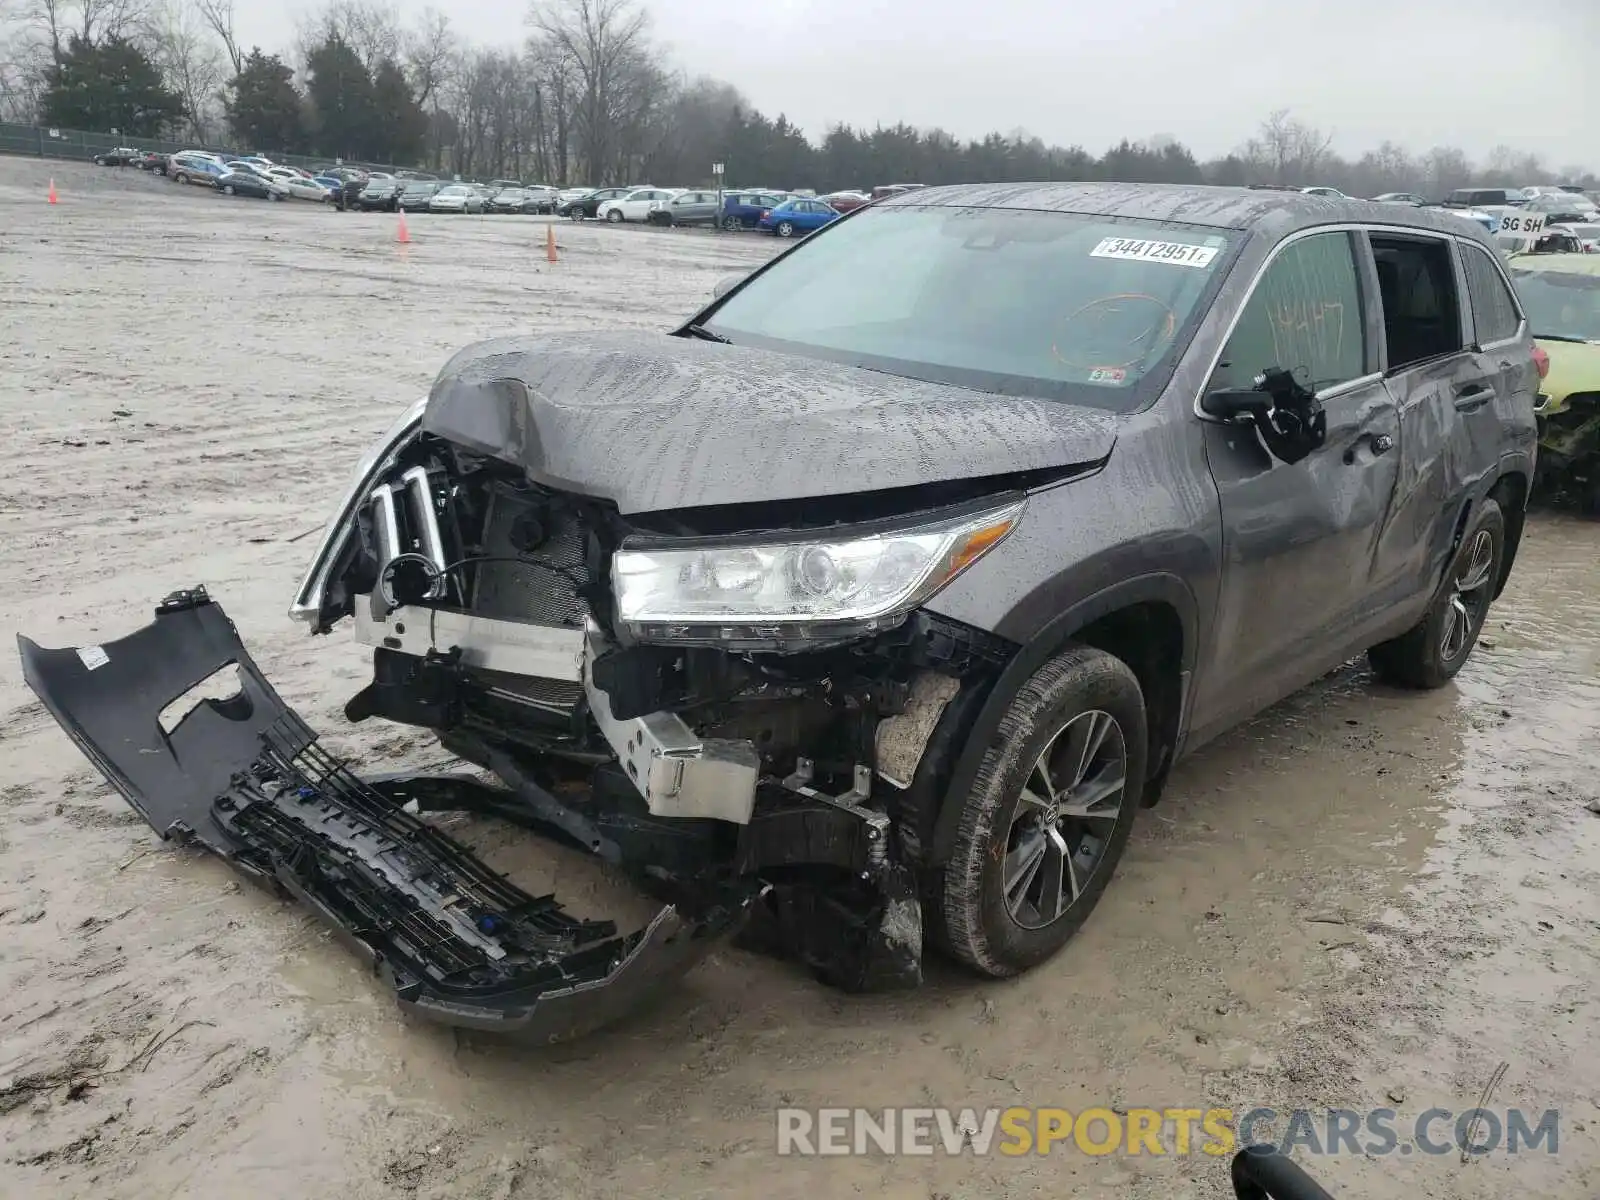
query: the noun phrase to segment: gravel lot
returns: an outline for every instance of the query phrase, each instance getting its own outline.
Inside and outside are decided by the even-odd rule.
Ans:
[[[775,1161],[772,1108],[795,1105],[1323,1106],[1469,1109],[1503,1061],[1492,1105],[1562,1110],[1558,1156],[1332,1158],[1312,1165],[1334,1192],[1351,1197],[1593,1196],[1600,1192],[1599,831],[1594,747],[1600,723],[1600,528],[1562,515],[1532,521],[1516,575],[1459,685],[1423,696],[1387,692],[1350,666],[1196,756],[1174,775],[1165,804],[1144,817],[1106,901],[1068,952],[1020,981],[984,985],[935,964],[918,994],[862,999],[836,995],[787,965],[724,949],[689,976],[682,990],[609,1035],[553,1051],[515,1049],[407,1021],[304,913],[240,886],[220,863],[159,843],[98,777],[26,691],[14,656],[0,658],[0,1188],[7,1197],[598,1197],[699,1195],[1215,1197],[1229,1195],[1224,1163],[1200,1157],[865,1158]],[[166,590],[203,581],[228,609],[265,671],[333,745],[369,765],[437,761],[438,749],[405,729],[343,728],[339,710],[368,667],[348,638],[310,640],[282,615],[319,527],[357,455],[461,344],[497,334],[606,324],[656,328],[692,310],[719,277],[770,254],[770,239],[559,225],[560,263],[546,264],[542,220],[411,216],[412,245],[396,245],[396,219],[221,198],[131,173],[0,158],[0,540],[8,560],[0,624],[58,646],[131,632]],[[550,854],[508,829],[458,822],[451,826],[527,884],[552,882],[598,907],[617,899],[595,864]]]

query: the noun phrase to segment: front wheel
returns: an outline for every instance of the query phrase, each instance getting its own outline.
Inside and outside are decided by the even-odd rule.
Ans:
[[[188,180],[186,175],[182,171],[173,176],[173,182],[177,184],[186,184]]]
[[[1499,577],[1504,549],[1505,523],[1501,509],[1492,498],[1482,502],[1462,541],[1448,571],[1447,582],[1422,620],[1412,630],[1368,650],[1368,660],[1376,675],[1385,682],[1408,688],[1429,689],[1441,687],[1455,676],[1468,659],[1486,619]]]
[[[779,237],[789,238],[794,236],[796,229],[793,223],[788,221],[782,221],[776,227],[776,232]]]
[[[1081,926],[1102,895],[1130,834],[1145,780],[1147,756],[1146,709],[1138,680],[1123,660],[1096,648],[1073,645],[1043,666],[1019,690],[1011,702],[962,807],[955,845],[934,899],[939,910],[932,925],[948,951],[969,966],[995,978],[1014,975],[1050,958]]]
[[[611,223],[621,223],[624,218],[620,210],[612,209],[607,214],[607,221]]]

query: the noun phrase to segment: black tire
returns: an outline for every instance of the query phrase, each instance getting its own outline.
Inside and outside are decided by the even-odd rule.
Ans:
[[[723,229],[730,232],[740,230],[741,224],[739,219],[734,216],[725,216],[722,220],[721,224]]]
[[[230,184],[226,184],[222,189],[225,195],[231,196],[236,195],[234,185]]]
[[[778,237],[789,238],[793,237],[796,231],[795,227],[792,222],[786,221],[782,221],[776,226],[775,231]]]
[[[173,182],[177,184],[186,184],[188,180],[187,175],[180,171],[173,175]]]
[[[1368,660],[1375,674],[1387,684],[1416,689],[1440,688],[1454,677],[1469,658],[1490,607],[1504,556],[1505,519],[1495,499],[1483,501],[1464,535],[1447,572],[1447,581],[1423,619],[1407,633],[1368,649]]]
[[[1146,707],[1137,677],[1121,659],[1092,647],[1073,645],[1041,667],[1013,697],[963,805],[954,847],[933,898],[937,908],[930,926],[945,949],[961,962],[991,977],[1005,977],[1025,971],[1053,956],[1081,926],[1098,901],[1119,861],[1136,816],[1147,769]],[[1091,744],[1095,730],[1103,730],[1084,785],[1110,785],[1112,766],[1094,767],[1101,753],[1121,749],[1121,787],[1094,804],[1101,815],[1080,818],[1058,813],[1069,792],[1039,775],[1039,761],[1061,763],[1060,755],[1082,756],[1077,737]],[[1072,899],[1047,916],[1051,865],[1063,889],[1071,887]],[[1036,870],[1015,872],[1021,883],[1007,896],[1006,868],[1029,861],[1028,846],[1039,845]],[[1049,786],[1050,804],[1040,805],[1039,792]],[[1053,846],[1064,846],[1070,854],[1053,853]]]
[[[611,223],[620,223],[625,219],[623,213],[618,209],[613,209],[608,211],[606,220]]]

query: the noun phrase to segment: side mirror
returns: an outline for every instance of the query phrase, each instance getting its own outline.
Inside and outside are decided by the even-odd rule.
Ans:
[[[722,277],[713,288],[713,297],[719,299],[741,283],[747,277],[742,274],[734,274]]]
[[[1266,392],[1253,389],[1225,389],[1210,391],[1202,398],[1201,409],[1209,415],[1224,419],[1233,419],[1243,416],[1265,416],[1269,411],[1273,398]]]

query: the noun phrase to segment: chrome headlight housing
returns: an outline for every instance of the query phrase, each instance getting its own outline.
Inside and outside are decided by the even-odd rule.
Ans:
[[[417,436],[427,397],[423,397],[409,407],[362,456],[355,467],[339,504],[326,526],[316,551],[289,610],[291,619],[311,624],[314,632],[318,632],[330,573],[347,540],[354,535],[358,511],[378,479],[393,467],[400,452]]]
[[[916,521],[866,525],[771,538],[627,539],[613,557],[612,582],[618,624],[633,641],[730,646],[833,641],[890,629],[983,556],[1017,527],[1027,502],[1019,496],[998,504],[966,507]]]

